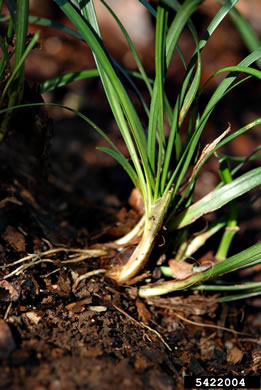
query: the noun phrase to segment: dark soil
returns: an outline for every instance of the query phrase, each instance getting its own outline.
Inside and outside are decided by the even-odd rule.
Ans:
[[[79,264],[63,265],[61,261],[62,256],[57,256],[52,266],[44,263],[30,268],[19,276],[1,281],[1,317],[6,319],[0,321],[0,350],[1,356],[0,389],[119,389],[183,389],[183,375],[256,375],[261,372],[260,329],[261,316],[254,304],[260,305],[260,301],[250,302],[239,305],[227,305],[217,306],[213,299],[196,295],[185,298],[184,294],[170,299],[159,299],[147,302],[129,296],[128,289],[118,289],[98,275],[82,280],[75,288],[74,283],[75,276],[100,267],[99,262],[91,259]],[[9,225],[2,241],[6,249],[1,252],[2,263],[21,257],[26,253],[13,245],[28,246],[25,234],[25,223],[15,226]],[[46,243],[39,236],[38,243],[44,249]],[[38,234],[33,230],[34,242]],[[8,205],[9,210],[18,207]],[[56,268],[56,273],[49,275]],[[242,333],[235,334],[234,330]],[[224,330],[224,326],[231,330]]]
[[[95,247],[100,250],[103,243],[125,234],[139,219],[139,214],[127,204],[132,185],[122,171],[110,158],[94,152],[95,145],[103,143],[80,121],[56,110],[35,109],[18,114],[0,151],[0,368],[0,390],[96,390],[119,389],[170,390],[184,388],[184,376],[215,375],[256,376],[261,374],[261,301],[259,297],[221,305],[216,302],[217,295],[187,292],[181,292],[160,298],[142,300],[137,297],[137,285],[118,287],[104,277],[104,270],[117,260],[116,252],[112,248],[107,256],[86,258],[86,250]],[[244,100],[235,101],[236,95],[227,101],[227,106],[218,107],[217,122],[209,124],[206,142],[213,138],[213,133],[225,130],[228,119],[235,130],[261,110],[254,96],[261,90],[253,83],[253,89],[243,89]],[[98,123],[104,125],[122,151],[126,152],[110,114],[99,85],[95,82],[77,83],[69,93],[87,94],[88,104],[82,108]],[[26,102],[42,101],[34,82],[42,79],[45,71],[51,77],[51,70],[40,64],[47,64],[51,58],[43,51],[33,53],[28,72],[29,80],[25,97]],[[245,220],[235,241],[234,253],[260,240],[260,212],[253,208],[250,220]],[[76,44],[66,39],[64,51],[56,57],[56,72],[74,70],[78,59],[71,56]],[[236,155],[249,153],[261,139],[255,131],[252,136],[236,141],[231,147]],[[200,197],[217,181],[216,164],[210,161],[206,178],[202,177],[195,196]],[[260,267],[256,266],[250,277],[260,281]],[[54,99],[64,102],[69,90],[63,90]],[[44,40],[53,33],[44,30]],[[152,263],[158,261],[156,249]],[[81,56],[89,65],[90,57]],[[167,88],[176,88],[176,81]],[[251,102],[247,108],[241,102]],[[158,278],[157,269],[152,276]],[[152,274],[153,270],[148,268],[147,272]]]
[[[8,148],[2,147],[4,160],[1,164],[1,198],[0,205],[2,234],[0,244],[2,266],[0,284],[0,356],[1,360],[0,389],[14,390],[35,389],[39,390],[114,389],[184,389],[183,376],[188,375],[257,375],[261,373],[260,329],[261,325],[260,299],[231,304],[217,305],[215,297],[194,293],[181,293],[163,298],[141,300],[136,295],[135,286],[119,288],[104,278],[104,273],[90,275],[82,280],[76,279],[88,272],[106,268],[115,256],[114,250],[107,256],[71,262],[77,254],[71,249],[86,249],[98,242],[104,242],[127,231],[139,218],[133,209],[120,208],[121,202],[119,198],[108,195],[102,199],[99,194],[96,204],[74,180],[57,176],[59,161],[42,158],[40,162],[23,151],[23,164],[14,166],[12,149],[19,161],[19,152],[14,141],[18,136],[14,130],[7,140]],[[18,273],[19,264],[13,265],[15,261],[23,258],[26,266],[32,259],[36,263]],[[47,117],[38,111],[45,129],[52,127]],[[37,176],[33,173],[40,163],[43,168],[43,174]],[[81,164],[76,163],[74,174],[81,170]],[[38,254],[38,258],[27,258],[32,253]],[[7,275],[17,269],[16,275]],[[19,150],[24,145],[20,139]]]

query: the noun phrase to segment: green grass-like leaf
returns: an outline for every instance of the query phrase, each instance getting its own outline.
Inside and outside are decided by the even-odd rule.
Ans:
[[[124,140],[129,150],[130,156],[132,160],[139,178],[140,190],[144,198],[146,211],[148,212],[150,207],[152,197],[151,190],[153,186],[153,181],[150,173],[150,169],[146,152],[146,140],[144,130],[136,111],[127,93],[119,79],[103,46],[99,37],[99,33],[95,12],[91,1],[85,6],[83,6],[83,10],[88,9],[88,13],[89,21],[79,14],[75,8],[67,1],[56,0],[56,2],[72,21],[77,28],[84,39],[89,45],[93,51],[102,82],[114,115]],[[139,155],[137,154],[136,147],[138,151]],[[133,138],[135,142],[134,147]],[[141,167],[140,158],[142,162]]]
[[[194,204],[174,219],[169,223],[168,228],[171,230],[184,227],[192,223],[199,218],[207,213],[212,212],[220,208],[231,201],[248,192],[252,189],[261,184],[261,168],[255,168],[235,179],[232,182],[225,185],[220,188],[213,191]]]
[[[139,296],[144,297],[166,294],[178,290],[185,289],[192,286],[214,278],[219,277],[224,274],[233,271],[242,267],[249,266],[261,262],[261,243],[258,243],[243,251],[233,256],[229,257],[226,261],[220,262],[214,265],[209,269],[203,272],[198,273],[184,280],[178,281],[179,280],[170,281],[157,285],[153,286],[143,287],[139,290]]]
[[[245,44],[248,48],[250,52],[257,50],[261,45],[261,42],[258,36],[246,19],[242,16],[238,9],[235,8],[231,9],[231,10],[229,15],[232,21],[242,38]],[[257,65],[261,68],[261,61],[260,59],[256,61]]]
[[[120,28],[132,52],[137,65],[137,70],[131,72],[126,70],[112,58],[104,46],[97,19],[93,0],[85,1],[53,0],[70,19],[77,31],[44,19],[29,18],[36,23],[54,27],[85,41],[91,49],[98,70],[84,70],[55,78],[42,84],[41,91],[46,91],[80,79],[99,76],[116,122],[122,137],[128,149],[130,159],[126,158],[104,132],[80,113],[73,110],[97,130],[108,141],[108,147],[98,148],[112,157],[126,170],[134,185],[140,190],[144,202],[145,214],[139,229],[135,228],[122,241],[126,246],[129,237],[133,237],[138,233],[141,237],[140,242],[127,264],[109,271],[109,276],[121,283],[136,275],[145,265],[155,242],[155,238],[163,224],[170,230],[185,228],[204,215],[228,204],[228,215],[215,223],[189,244],[188,230],[179,231],[175,246],[177,258],[181,261],[192,253],[217,231],[225,227],[225,231],[218,249],[217,256],[219,263],[208,269],[197,270],[184,281],[170,281],[158,286],[149,286],[140,290],[140,296],[155,295],[190,287],[239,268],[261,261],[261,248],[259,244],[225,260],[237,227],[238,205],[235,199],[261,184],[261,168],[255,168],[236,178],[237,172],[250,157],[236,161],[232,169],[227,164],[232,160],[225,155],[221,156],[220,171],[221,182],[213,191],[193,205],[193,194],[198,174],[208,159],[212,155],[222,146],[261,123],[261,117],[232,133],[228,130],[222,134],[200,153],[205,128],[216,107],[226,95],[252,77],[261,80],[261,71],[251,66],[261,58],[261,48],[249,25],[234,9],[238,0],[224,1],[200,40],[193,22],[193,15],[201,4],[202,0],[161,0],[155,4],[155,8],[145,0],[139,0],[155,18],[155,75],[149,79],[143,66],[136,49],[128,33],[116,14],[105,1],[101,0]],[[201,83],[202,62],[201,56],[211,38],[225,17],[230,14],[234,15],[235,25],[252,52],[238,64],[217,70],[202,87]],[[165,84],[168,70],[175,52],[180,55],[184,68],[183,81],[177,95],[170,98],[166,95]],[[188,62],[178,44],[185,28],[189,33],[195,48]],[[201,97],[209,81],[214,77],[223,73],[228,73],[211,94],[206,105],[202,107]],[[145,119],[140,119],[137,108],[130,98],[127,86],[134,90],[146,114]],[[151,99],[148,104],[135,82],[135,77],[139,77],[144,83]],[[245,296],[260,293],[260,286],[249,286],[242,292],[233,296]],[[253,153],[252,157],[258,158],[258,147]],[[167,137],[165,132],[166,118],[169,132]],[[8,66],[8,62],[3,62],[3,66]],[[182,210],[177,216],[177,210]]]
[[[68,84],[72,82],[89,78],[98,77],[99,73],[97,69],[92,69],[88,70],[85,70],[77,72],[71,72],[45,81],[41,83],[40,88],[40,92],[43,93],[54,90],[54,89],[59,88]]]

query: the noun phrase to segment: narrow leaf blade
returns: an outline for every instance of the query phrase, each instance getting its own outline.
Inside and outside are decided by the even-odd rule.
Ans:
[[[202,216],[206,214],[216,210],[233,200],[249,191],[255,187],[261,184],[261,168],[258,167],[244,174],[238,178],[220,188],[213,191],[199,201],[194,204],[175,218],[175,219],[170,222],[168,227],[170,230],[179,229],[192,223]]]

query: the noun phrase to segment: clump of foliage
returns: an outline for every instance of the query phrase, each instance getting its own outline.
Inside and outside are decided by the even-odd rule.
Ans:
[[[45,19],[31,17],[32,22],[57,27],[85,41],[92,50],[97,69],[67,74],[41,84],[42,92],[64,85],[69,82],[86,77],[99,76],[116,122],[129,152],[129,158],[125,157],[102,129],[97,126],[81,113],[77,113],[97,130],[108,141],[108,147],[98,148],[113,157],[121,164],[140,193],[144,204],[144,215],[132,231],[114,243],[120,250],[138,239],[139,243],[126,264],[113,267],[106,273],[119,284],[123,284],[136,276],[145,266],[149,259],[157,237],[163,228],[172,234],[176,256],[175,261],[179,267],[185,264],[186,260],[212,236],[223,228],[223,237],[218,245],[214,263],[198,267],[195,263],[183,279],[174,278],[169,267],[161,267],[162,272],[169,280],[159,284],[142,286],[139,291],[141,297],[164,294],[181,289],[194,288],[236,291],[236,295],[225,299],[231,299],[261,293],[261,283],[246,283],[239,286],[220,284],[209,284],[210,280],[218,280],[219,276],[239,268],[252,265],[261,261],[261,243],[257,243],[234,256],[228,258],[228,253],[232,240],[238,229],[238,211],[237,198],[261,184],[261,168],[254,168],[240,175],[239,170],[246,161],[258,159],[260,146],[249,156],[239,159],[218,153],[218,149],[261,123],[261,116],[233,133],[229,125],[212,143],[201,150],[200,145],[205,143],[203,135],[211,115],[215,115],[215,108],[229,92],[251,77],[255,77],[259,82],[261,75],[258,66],[261,56],[261,47],[258,39],[252,29],[235,8],[237,0],[222,1],[220,9],[209,25],[204,35],[200,38],[193,23],[193,15],[201,5],[201,0],[160,0],[154,9],[147,0],[139,0],[156,19],[155,34],[155,76],[153,80],[148,77],[133,43],[121,22],[106,2],[101,0],[119,25],[133,53],[137,66],[137,71],[130,71],[122,68],[105,49],[95,11],[93,1],[53,0],[75,25],[76,32]],[[201,54],[206,48],[208,41],[223,20],[229,14],[251,53],[237,65],[217,70],[210,79],[224,73],[224,77],[212,94],[204,108],[201,99],[209,80],[202,86],[201,80],[202,66]],[[219,161],[220,183],[214,190],[197,202],[193,204],[193,195],[199,172],[203,169],[206,162],[215,152]],[[165,84],[167,74],[174,52],[178,52],[184,66],[183,81],[177,96],[170,98],[166,95]],[[193,240],[189,235],[188,227],[201,217],[228,204],[228,211],[221,220],[217,220]],[[185,28],[190,32],[195,48],[188,63],[179,46],[179,40]],[[145,127],[142,122],[125,86],[127,81],[136,92],[148,120]],[[135,82],[136,78],[142,79],[150,96],[150,103],[146,103]],[[168,124],[168,136],[165,135],[165,117]],[[185,137],[181,137],[181,127],[183,132],[186,118]]]

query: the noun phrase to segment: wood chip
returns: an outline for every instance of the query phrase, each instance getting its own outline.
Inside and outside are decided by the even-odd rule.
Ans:
[[[103,306],[89,306],[88,309],[95,312],[99,312],[98,313],[107,311],[107,307]]]
[[[10,302],[14,302],[17,301],[20,295],[20,293],[21,287],[13,283],[11,283],[6,280],[1,280],[0,283],[0,301]]]
[[[148,324],[151,318],[151,314],[149,310],[148,310],[146,306],[142,301],[138,300],[137,299],[135,303],[137,308],[138,314],[143,323]]]
[[[33,311],[29,311],[29,312],[24,313],[24,317],[25,315],[31,323],[35,325],[37,325],[42,318],[42,316],[40,316],[40,315]]]
[[[93,297],[89,296],[76,302],[73,302],[65,306],[67,310],[72,312],[73,313],[81,312],[82,311],[82,307],[85,305],[92,303],[92,298]]]

